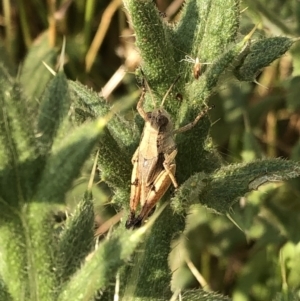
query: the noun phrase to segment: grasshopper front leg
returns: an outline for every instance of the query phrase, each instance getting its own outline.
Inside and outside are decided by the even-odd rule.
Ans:
[[[185,132],[193,128],[198,122],[201,118],[207,114],[207,112],[213,108],[213,106],[209,106],[199,113],[194,120],[186,125],[179,128],[173,131],[173,134],[176,134]]]

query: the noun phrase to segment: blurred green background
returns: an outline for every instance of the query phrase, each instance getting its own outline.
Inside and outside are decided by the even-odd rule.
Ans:
[[[202,287],[206,290],[214,290],[230,296],[237,301],[290,300],[286,290],[293,290],[300,301],[300,182],[298,178],[287,182],[269,184],[242,198],[232,209],[230,216],[219,216],[198,205],[190,209],[185,234],[173,244],[182,246],[170,254],[170,266],[176,270],[173,281],[183,282],[190,288]],[[66,50],[65,71],[69,79],[77,80],[99,92],[112,104],[117,100],[132,102],[138,98],[140,93],[134,73],[140,62],[138,51],[134,45],[134,33],[131,28],[121,0],[103,1],[87,0],[62,1],[18,0],[14,1],[2,0],[0,10],[0,63],[6,65],[12,74],[18,76],[21,67],[23,72],[19,79],[27,96],[39,98],[52,76],[42,62],[56,70],[63,37],[66,37]],[[219,151],[225,162],[243,162],[266,157],[280,157],[297,161],[300,157],[300,45],[297,41],[290,51],[266,68],[258,75],[256,83],[241,83],[236,80],[228,80],[209,101],[216,106],[210,113],[212,124],[211,133],[214,144]],[[240,34],[246,35],[255,24],[259,24],[254,39],[276,36],[300,37],[300,0],[243,0],[240,23]],[[97,214],[97,226],[105,226],[105,222],[117,213],[110,204],[110,190],[101,182],[94,190]],[[86,188],[93,162],[91,158],[68,196],[68,210],[72,210]],[[160,0],[155,2],[167,21],[175,22],[183,0],[168,1]],[[130,109],[125,117],[132,118]],[[193,267],[198,271],[196,276],[192,273]],[[278,292],[282,292],[284,297],[279,297]]]

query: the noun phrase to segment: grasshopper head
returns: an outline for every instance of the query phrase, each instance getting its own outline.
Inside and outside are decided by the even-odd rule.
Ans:
[[[149,112],[147,113],[151,126],[152,127],[156,129],[160,132],[168,132],[172,131],[173,127],[170,117],[170,116],[164,109],[160,108],[158,109],[153,110],[155,111]]]

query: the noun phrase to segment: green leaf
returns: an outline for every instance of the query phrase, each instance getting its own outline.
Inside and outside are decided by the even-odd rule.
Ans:
[[[238,198],[253,190],[255,190],[265,183],[282,181],[300,176],[300,164],[296,162],[279,159],[265,159],[263,160],[258,160],[248,163],[234,164],[222,167],[215,172],[209,175],[202,173],[198,173],[189,178],[179,189],[172,202],[172,206],[176,212],[181,212],[193,204],[200,203],[220,213],[224,213],[228,212],[231,206],[236,202]]]
[[[58,282],[55,273],[55,267],[54,254],[57,247],[54,238],[54,226],[53,209],[52,204],[48,204],[36,202],[32,202],[26,206],[25,205],[21,213],[24,230],[23,230],[25,238],[27,257],[27,270],[29,281],[30,296],[29,300],[44,301],[54,300],[54,296],[57,294]]]
[[[16,212],[10,212],[9,217],[3,218],[7,216],[2,208],[1,215],[0,238],[1,242],[0,247],[1,258],[0,263],[0,274],[9,294],[10,294],[13,300],[18,300],[20,296],[24,296],[24,299],[30,300],[29,293],[30,289],[28,275],[26,271],[27,263],[27,245],[24,241],[25,235],[24,237],[23,226],[19,216]],[[6,205],[7,210],[13,210]]]
[[[197,300],[206,301],[231,301],[231,299],[225,296],[223,296],[217,293],[212,292],[208,292],[201,290],[203,289],[200,289],[196,290],[191,290],[185,291],[182,295],[182,300],[185,301],[199,301]]]
[[[78,82],[69,81],[69,85],[72,98],[75,103],[75,110],[77,114],[77,117],[81,117],[79,121],[81,123],[89,119],[94,119],[98,117],[102,117],[108,114],[112,110],[114,110],[117,105],[116,103],[112,108],[103,98],[99,97],[99,94]],[[125,120],[124,117],[116,113],[115,113],[114,117],[107,123],[107,128],[110,134],[114,139],[123,153],[133,152],[136,146],[140,136],[137,126],[130,122]],[[126,107],[128,105],[123,103],[122,107]],[[104,140],[108,139],[108,137],[105,137]]]
[[[289,291],[283,292],[277,293],[277,294],[274,300],[272,301],[295,301],[299,300],[299,293],[298,295],[297,291],[287,290]]]
[[[37,99],[41,96],[47,84],[52,77],[52,74],[46,68],[43,63],[44,62],[49,66],[53,68],[56,61],[57,53],[55,49],[50,47],[49,38],[49,33],[50,32],[46,31],[36,40],[34,45],[30,48],[24,61],[21,71],[20,78],[20,82],[26,94],[30,99],[31,105],[38,105]]]
[[[118,116],[114,116],[109,122],[99,138],[98,144],[99,150],[98,162],[102,180],[106,181],[109,186],[113,188],[118,196],[118,202],[127,203],[130,184],[130,176],[132,168],[131,159],[133,152],[133,147],[135,147],[139,134],[136,126],[132,126],[122,118]],[[81,84],[77,82],[70,81],[69,84],[72,98],[74,99],[76,107],[76,113],[79,109],[82,118],[81,123],[82,121],[104,116],[110,112],[111,108],[97,94]],[[122,154],[122,156],[116,155],[118,154]]]
[[[8,47],[4,45],[4,41],[2,39],[0,42],[0,54],[1,52],[0,63],[1,67],[0,68],[6,69],[8,74],[11,76],[16,76],[17,72],[17,68],[14,64],[12,57],[13,56],[11,52],[9,52]]]
[[[198,122],[195,127],[188,132],[181,135],[179,134],[177,138],[178,146],[178,155],[177,160],[179,175],[179,182],[186,180],[188,176],[196,172],[202,171],[206,171],[210,172],[218,167],[220,163],[218,157],[213,154],[212,147],[209,146],[206,140],[210,126],[210,124],[207,118],[204,118]],[[206,100],[217,86],[220,77],[235,60],[240,53],[247,46],[248,38],[246,35],[245,39],[220,56],[200,79],[199,81],[193,81],[188,90],[189,96],[189,101],[184,103],[181,107],[178,118],[181,126],[187,123],[192,120],[201,112],[201,108]],[[184,156],[180,156],[181,153],[186,155]],[[187,162],[186,158],[190,158]]]
[[[41,150],[46,156],[51,148],[55,137],[59,128],[64,120],[67,116],[70,109],[70,102],[68,92],[68,84],[65,76],[63,72],[59,72],[50,82],[45,91],[43,95],[39,109],[38,121],[37,125],[38,139],[40,143]]]
[[[21,162],[23,162],[29,158],[35,150],[35,144],[33,131],[33,127],[29,118],[27,110],[24,104],[24,99],[17,84],[14,79],[9,76],[6,69],[0,66],[0,81],[1,87],[0,96],[1,110],[2,112],[0,116],[0,136],[3,147],[2,152],[6,151],[7,161],[12,162],[17,159]],[[5,161],[1,161],[2,166],[8,163],[5,159]]]
[[[175,47],[179,49],[181,55],[178,61],[184,59],[185,54],[195,59],[198,58],[201,63],[211,63],[221,54],[227,49],[228,45],[234,41],[236,37],[239,25],[240,7],[240,1],[236,0],[225,1],[219,0],[215,1],[199,0],[198,1],[190,0],[185,2],[179,23],[174,30],[174,41]],[[189,80],[193,80],[193,74],[192,70],[193,66],[189,62],[185,62],[185,74],[189,76],[187,77]]]
[[[176,67],[176,63],[174,59],[174,54],[170,34],[154,3],[150,0],[143,1],[125,0],[124,3],[125,7],[130,14],[132,24],[134,28],[136,36],[136,44],[143,58],[143,65],[142,67],[146,75],[150,85],[154,89],[154,93],[159,96],[163,95],[168,89],[177,76]]]
[[[1,278],[0,279],[0,300],[13,301],[12,297],[11,296],[8,291],[8,289]]]
[[[145,230],[144,227],[134,232],[123,229],[121,229],[113,233],[111,237],[101,243],[93,255],[77,273],[72,277],[58,297],[58,301],[66,301],[71,299],[74,301],[79,301],[88,300],[93,297],[94,293],[99,289],[103,288],[116,273],[134,251],[144,235]]]
[[[1,86],[0,97],[1,110],[0,119],[0,194],[4,201],[16,204],[25,200],[28,196],[32,194],[36,181],[32,180],[38,176],[37,172],[38,168],[36,161],[38,158],[38,150],[34,134],[32,118],[27,108],[26,103],[15,80],[10,77],[6,70],[0,66],[0,84]]]
[[[65,194],[69,190],[74,179],[78,176],[82,166],[85,161],[89,156],[96,145],[107,121],[102,119],[87,123],[70,133],[62,142],[59,138],[56,146],[49,157],[39,183],[36,194],[35,199],[41,202],[46,202],[63,203]]]
[[[171,242],[174,238],[174,235],[177,235],[183,231],[185,225],[183,217],[173,213],[170,207],[167,207],[157,219],[151,229],[151,233],[147,235],[144,243],[142,244],[141,249],[146,250],[146,252],[136,252],[133,258],[134,266],[131,267],[130,278],[127,276],[128,272],[123,276],[127,278],[126,289],[124,296],[124,300],[130,299],[131,296],[135,296],[135,300],[159,300],[157,299],[169,300],[172,295],[170,285],[172,274],[169,269],[168,264],[168,259],[170,251]]]
[[[60,235],[57,255],[57,276],[60,282],[64,282],[79,269],[85,258],[91,250],[94,239],[94,208],[91,192],[86,192],[83,198],[79,203],[74,213],[67,219],[65,227]]]
[[[54,289],[57,285],[56,278],[54,272],[54,263],[53,256],[55,245],[53,239],[53,226],[54,220],[52,216],[52,208],[45,204],[31,203],[25,205],[19,209],[7,206],[5,207],[6,211],[1,213],[1,218],[0,237],[1,241],[0,250],[2,257],[0,263],[0,274],[10,294],[14,300],[19,300],[20,296],[27,300],[36,301],[40,301],[53,300],[56,291]]]
[[[285,290],[289,288],[295,288],[299,286],[299,282],[300,268],[298,264],[297,265],[298,260],[300,253],[299,255],[298,241],[294,243],[288,241],[286,242],[285,242],[280,251],[281,258],[281,267],[286,273],[286,283],[284,287]],[[285,295],[290,295],[291,296],[293,295],[291,291],[284,291],[282,293],[282,297]],[[294,300],[292,299],[287,299],[290,300]]]
[[[294,39],[283,37],[272,37],[274,38],[263,39],[256,42],[251,45],[248,53],[245,57],[241,64],[237,66],[234,70],[234,74],[238,80],[243,81],[254,81],[258,74],[262,68],[267,66],[276,59],[283,55],[292,46],[295,41]]]
[[[184,213],[186,209],[187,209],[193,204],[199,203],[199,196],[200,194],[204,189],[206,185],[207,180],[209,176],[205,173],[204,172],[200,172],[188,178],[179,188],[175,195],[172,199],[171,205],[173,209],[176,213]]]

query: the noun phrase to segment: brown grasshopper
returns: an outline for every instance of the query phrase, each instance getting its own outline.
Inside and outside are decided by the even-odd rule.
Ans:
[[[130,213],[126,223],[126,228],[138,228],[148,216],[151,211],[167,191],[171,184],[177,189],[178,185],[175,176],[176,167],[175,158],[177,154],[177,150],[174,138],[174,134],[184,132],[194,127],[196,123],[212,108],[208,107],[197,116],[194,121],[180,128],[174,130],[169,114],[162,108],[164,102],[175,83],[175,81],[169,89],[163,98],[160,108],[155,109],[151,112],[145,112],[143,108],[143,103],[146,91],[144,86],[137,107],[138,112],[145,122],[143,132],[140,143],[132,158],[133,170],[131,180]],[[141,209],[139,215],[135,218],[136,210],[140,203]]]

